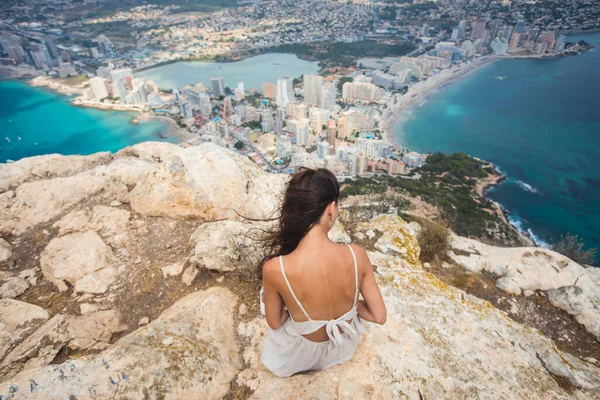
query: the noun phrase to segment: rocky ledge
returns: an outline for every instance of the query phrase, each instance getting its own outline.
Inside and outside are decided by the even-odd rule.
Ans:
[[[368,324],[353,361],[324,371],[304,373],[285,380],[272,375],[259,363],[260,345],[268,327],[258,311],[258,279],[254,269],[262,251],[256,240],[276,210],[285,177],[264,173],[248,160],[211,144],[185,149],[169,144],[145,143],[117,152],[82,157],[42,156],[0,166],[0,303],[0,398],[20,399],[199,398],[498,398],[588,398],[600,396],[600,368],[559,349],[554,342],[535,329],[519,324],[489,303],[443,283],[421,266],[415,234],[419,227],[390,214],[379,215],[354,227],[371,244],[366,247],[388,308],[388,322],[383,326]],[[579,311],[582,323],[593,331],[595,273],[585,270],[589,278],[574,276],[583,268],[550,252],[534,249],[520,250],[520,264],[510,264],[516,256],[458,238],[456,261],[483,270],[493,267],[511,282],[505,288],[575,293],[579,287],[587,300]],[[331,233],[334,240],[346,243],[351,239],[340,225]],[[557,267],[556,276],[537,271],[536,262]],[[550,261],[532,252],[540,251],[557,261]],[[536,286],[528,280],[539,277]]]

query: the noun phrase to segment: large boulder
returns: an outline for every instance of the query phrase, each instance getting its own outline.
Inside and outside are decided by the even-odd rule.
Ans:
[[[72,207],[92,197],[97,196],[104,198],[109,202],[113,200],[127,201],[128,185],[134,185],[143,172],[152,167],[150,163],[142,160],[134,159],[123,159],[114,161],[108,165],[99,165],[92,169],[77,173],[69,176],[31,181],[20,184],[6,199],[0,202],[0,232],[17,235],[21,234],[32,227],[51,220],[59,216]],[[69,162],[60,158],[55,162]]]
[[[48,314],[45,310],[38,306],[15,300],[9,299],[4,299],[0,301],[0,361],[3,359],[7,351],[14,345],[18,343],[37,326],[49,318]]]
[[[3,192],[12,186],[17,186],[26,181],[30,181],[58,177],[70,176],[89,169],[109,161],[111,157],[110,152],[102,152],[87,156],[62,156],[58,154],[53,154],[24,158],[12,163],[4,164],[0,164],[0,192]]]
[[[551,304],[575,316],[575,319],[600,341],[600,270],[596,268],[587,268],[578,264],[566,257],[549,249],[525,247],[517,248],[502,248],[486,245],[475,240],[452,235],[452,250],[448,254],[455,263],[472,272],[478,273],[489,272],[496,280],[497,287],[511,294],[518,295],[526,291],[547,291]]]
[[[242,216],[250,218],[264,218],[272,216],[277,208],[279,199],[284,183],[284,176],[266,174],[251,161],[212,143],[206,143],[185,149],[165,147],[166,151],[160,151],[155,147],[151,148],[152,158],[161,162],[139,180],[129,196],[132,209],[143,214],[155,216],[184,217],[196,217],[208,221],[227,218],[238,219]],[[149,152],[147,147],[134,146],[133,151],[143,150]]]
[[[12,267],[14,263],[13,258],[12,247],[9,242],[2,238],[0,238],[0,269],[6,268],[8,267]]]
[[[41,255],[40,264],[45,278],[56,285],[61,292],[68,289],[67,282],[75,286],[77,291],[86,292],[85,287],[92,286],[99,289],[91,291],[91,293],[102,293],[102,288],[106,291],[107,286],[113,282],[116,274],[113,267],[116,261],[112,251],[94,231],[88,231],[84,233],[76,233],[52,239]]]
[[[100,354],[73,359],[62,364],[28,369],[0,384],[0,394],[8,394],[11,387],[19,388],[18,396],[22,399],[63,399],[73,398],[114,399],[117,392],[119,398],[143,399],[216,399],[221,398],[229,392],[230,382],[241,368],[234,330],[233,310],[238,298],[225,288],[212,288],[207,290],[193,293],[180,300],[167,310],[156,320],[125,337]]]
[[[260,243],[257,239],[266,228],[265,224],[239,222],[228,220],[201,224],[190,238],[191,243],[195,245],[193,260],[210,270],[219,271],[231,271],[239,269],[250,269],[255,268],[260,258]]]
[[[4,380],[13,376],[21,370],[48,365],[54,360],[60,351],[66,348],[70,351],[97,350],[102,350],[108,347],[114,335],[126,329],[126,325],[121,323],[121,314],[115,310],[105,310],[78,316],[74,316],[58,314],[43,324],[10,352],[6,356],[0,366],[0,380]]]
[[[59,235],[63,235],[78,232],[85,232],[89,230],[93,230],[97,232],[106,240],[110,243],[116,245],[121,245],[125,243],[127,239],[127,230],[130,217],[130,212],[126,210],[99,205],[89,209],[81,210],[69,213],[52,226],[59,229]]]

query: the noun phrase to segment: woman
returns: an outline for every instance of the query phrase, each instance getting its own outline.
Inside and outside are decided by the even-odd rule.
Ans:
[[[266,257],[263,266],[263,300],[269,330],[262,349],[261,359],[265,366],[277,376],[286,377],[302,371],[325,369],[352,359],[363,329],[362,319],[384,325],[386,318],[386,309],[368,257],[363,249],[355,245],[341,245],[329,240],[327,233],[333,226],[338,216],[339,184],[333,174],[327,169],[304,169],[294,175],[287,185],[278,228],[271,238],[270,245],[272,254]]]

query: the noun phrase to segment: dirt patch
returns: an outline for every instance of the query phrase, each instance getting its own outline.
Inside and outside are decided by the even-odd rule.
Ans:
[[[547,337],[555,341],[557,348],[594,364],[600,367],[600,342],[581,325],[569,314],[551,305],[543,292],[537,290],[534,295],[527,297],[523,295],[518,296],[512,295],[497,288],[493,277],[486,273],[482,274],[472,273],[460,266],[444,264],[450,267],[445,268],[435,262],[428,270],[445,283],[463,290],[472,295],[488,301],[501,310],[505,311],[511,319],[539,330]]]

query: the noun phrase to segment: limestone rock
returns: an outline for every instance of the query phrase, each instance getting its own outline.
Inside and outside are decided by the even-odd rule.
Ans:
[[[260,258],[260,244],[257,240],[260,233],[267,225],[258,223],[247,224],[240,222],[228,220],[201,224],[189,239],[195,246],[193,260],[203,265],[207,270],[222,271],[231,271],[239,269],[254,269]]]
[[[138,323],[139,326],[146,325],[150,322],[149,318],[148,317],[144,317],[140,319]]]
[[[17,186],[26,181],[30,181],[49,178],[70,176],[92,168],[98,165],[109,161],[111,157],[110,152],[103,152],[87,156],[63,156],[54,154],[24,158],[9,164],[0,164],[0,191],[3,192],[12,186]]]
[[[496,280],[496,286],[500,289],[515,295],[521,295],[521,289],[518,284],[515,280],[513,275],[508,275]]]
[[[34,368],[47,365],[52,362],[60,350],[66,346],[73,350],[100,350],[107,347],[114,334],[127,328],[120,321],[121,317],[119,312],[114,310],[106,310],[87,314],[80,316],[70,316],[58,314],[42,325],[8,354],[0,365],[0,381],[10,378],[22,369]],[[0,393],[5,393],[1,389]]]
[[[12,246],[7,241],[2,238],[0,238],[0,268],[11,267],[12,267],[14,262],[13,261]]]
[[[164,278],[175,276],[179,275],[183,270],[185,262],[177,262],[161,268],[163,275]]]
[[[238,358],[238,347],[235,340],[233,315],[232,310],[238,299],[228,289],[213,288],[193,293],[180,300],[167,310],[156,320],[123,338],[100,354],[77,358],[61,364],[28,369],[0,384],[0,394],[8,393],[10,387],[28,388],[19,392],[19,399],[38,399],[93,398],[98,400],[114,398],[117,386],[119,398],[130,398],[215,399],[224,397],[230,390],[230,382],[241,368]],[[33,380],[36,384],[31,391],[30,384]]]
[[[86,291],[82,286],[92,286],[96,280],[102,279],[101,285],[108,285],[112,283],[109,272],[115,261],[112,251],[93,230],[83,233],[76,233],[52,239],[41,255],[40,264],[45,278],[56,285],[61,292],[67,290],[66,281],[75,286],[83,278],[89,275],[79,286],[79,291]],[[108,271],[95,273],[104,269]]]
[[[115,245],[121,245],[127,240],[127,227],[130,217],[130,213],[126,210],[103,206],[95,206],[92,210],[87,209],[73,212],[68,214],[52,226],[59,229],[59,235],[63,235],[78,232],[85,232],[89,230],[93,230],[99,233],[106,240]]]
[[[577,321],[585,326],[587,330],[600,340],[600,268],[586,268],[562,255],[547,249],[526,247],[516,248],[502,248],[486,245],[477,241],[453,235],[452,240],[452,246],[455,250],[448,253],[454,262],[475,273],[488,272],[497,278],[496,287],[516,295],[523,293],[529,294],[539,290],[541,295],[547,294],[553,305],[575,316]]]
[[[0,298],[7,299],[13,299],[19,296],[25,292],[30,286],[29,282],[22,278],[18,277],[14,277],[5,281],[0,287]]]
[[[89,273],[82,278],[76,281],[74,288],[75,293],[103,294],[107,291],[109,286],[115,281],[117,274],[115,268],[111,267],[106,267],[94,272]]]
[[[337,243],[347,244],[351,243],[351,238],[345,230],[342,224],[337,220],[334,225],[328,233],[329,239]]]
[[[380,231],[382,235],[375,244],[375,247],[379,252],[390,255],[398,255],[412,265],[419,262],[420,248],[416,239],[412,234],[411,230],[407,223],[395,214],[386,214],[373,217],[367,225],[373,229]]]
[[[182,283],[183,283],[188,286],[191,286],[194,280],[198,274],[199,272],[196,266],[195,265],[191,265],[186,269],[182,275]]]
[[[80,304],[80,314],[82,315],[95,312],[99,310],[100,308],[100,306],[96,304],[87,303],[84,303]]]
[[[127,185],[133,185],[139,178],[151,165],[145,161],[133,159],[126,160],[116,160],[107,165],[99,165],[92,169],[68,176],[22,183],[16,189],[13,196],[4,203],[4,207],[0,208],[0,232],[18,235],[36,225],[50,220],[61,215],[68,209],[94,196],[101,196],[111,199],[124,200],[128,195]],[[60,157],[57,162],[63,163],[68,162]]]
[[[23,338],[40,324],[49,318],[48,314],[45,310],[38,306],[15,300],[9,299],[2,299],[0,302],[0,360],[2,360],[7,351],[14,345],[20,342]]]
[[[160,160],[159,164],[140,179],[129,195],[130,203],[133,210],[146,215],[176,217],[197,217],[209,221],[226,218],[239,219],[238,213],[248,218],[263,218],[271,216],[277,209],[279,195],[282,191],[285,177],[272,174],[265,174],[251,161],[212,143],[206,143],[184,149],[177,146],[163,146],[151,150],[153,160]],[[136,144],[134,151],[148,151],[148,147],[143,148]]]

